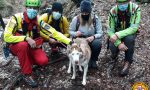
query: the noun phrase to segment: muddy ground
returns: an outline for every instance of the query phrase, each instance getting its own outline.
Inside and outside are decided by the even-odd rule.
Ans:
[[[140,28],[141,32],[137,35],[135,47],[134,60],[133,64],[132,64],[128,75],[124,77],[119,77],[118,72],[121,66],[121,62],[124,58],[124,52],[120,52],[119,58],[114,68],[115,69],[111,69],[112,65],[111,62],[112,62],[109,58],[109,51],[106,55],[106,33],[105,35],[106,29],[106,25],[108,12],[114,3],[112,0],[94,0],[94,11],[101,17],[103,25],[104,36],[103,37],[103,45],[102,50],[100,54],[99,59],[97,62],[98,66],[98,70],[91,70],[91,68],[88,72],[87,79],[87,83],[86,87],[81,85],[82,77],[82,73],[78,71],[77,79],[75,80],[71,80],[71,78],[72,74],[67,74],[68,64],[68,60],[67,58],[58,62],[55,62],[57,56],[52,56],[49,51],[47,46],[46,48],[45,46],[47,54],[51,59],[46,67],[34,67],[33,71],[36,79],[39,85],[36,89],[41,90],[49,89],[50,90],[65,90],[63,89],[72,90],[131,90],[132,85],[136,82],[141,81],[139,82],[143,82],[149,86],[150,86],[150,33],[150,4],[139,4],[141,7],[142,13],[141,24]],[[0,89],[6,90],[13,89],[19,90],[26,89],[32,90],[32,88],[28,86],[21,80],[21,76],[19,72],[20,67],[19,69],[18,63],[16,58],[15,57],[10,64],[4,67],[0,68]],[[66,4],[66,6],[72,11],[66,10],[65,11],[66,16],[70,19],[75,15],[78,13],[79,9],[80,8],[76,9],[76,6],[72,6],[71,4]]]

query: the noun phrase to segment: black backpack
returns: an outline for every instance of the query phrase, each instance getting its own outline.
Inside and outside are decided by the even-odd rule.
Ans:
[[[52,8],[48,8],[41,10],[41,13],[39,14],[50,13],[51,15],[52,12]]]
[[[1,25],[3,29],[5,29],[5,25],[1,15],[0,13],[0,25]]]

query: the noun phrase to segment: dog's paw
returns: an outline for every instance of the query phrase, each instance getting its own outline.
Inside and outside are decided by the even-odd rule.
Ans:
[[[68,72],[70,75],[71,71],[72,70],[67,70],[67,74]]]
[[[74,74],[71,79],[75,79],[75,78]]]
[[[86,85],[86,81],[82,81],[82,85],[86,86],[84,85]]]

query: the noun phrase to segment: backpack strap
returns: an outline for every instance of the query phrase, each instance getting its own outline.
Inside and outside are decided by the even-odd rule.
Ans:
[[[16,21],[18,21],[16,16],[14,14],[13,16],[17,24],[18,27],[18,22]]]
[[[46,13],[47,11],[47,17],[48,15],[47,23],[49,20],[49,18],[52,13],[52,10],[50,9],[51,8],[47,9]]]
[[[0,22],[3,29],[4,31],[5,27],[5,24],[1,15],[0,13]]]
[[[96,18],[95,13],[93,19],[93,25],[96,32]]]
[[[64,32],[64,25],[63,18],[64,20],[63,15],[60,20],[60,23],[62,24],[62,28]],[[50,23],[50,19],[49,21],[51,13],[47,13],[48,18],[47,21],[48,25]]]
[[[80,19],[78,14],[77,18],[76,27],[76,31],[78,31],[80,24]]]
[[[48,23],[49,23],[50,15],[52,14],[47,13],[47,19],[48,17],[47,22]]]
[[[62,25],[63,32],[64,34],[64,24],[63,20],[64,22],[63,18],[64,20],[63,15],[60,20],[62,21],[60,21]]]
[[[131,16],[135,14],[135,12],[136,14],[139,8],[139,6],[138,6],[133,3],[132,2],[131,11]],[[135,23],[137,16],[137,14],[134,19],[134,23]]]
[[[4,42],[4,32],[3,30],[2,37],[2,47],[3,51],[2,49],[3,55],[7,61],[8,56],[9,58],[10,52],[12,55],[12,53],[9,48],[10,43]],[[14,17],[15,20],[18,27],[18,22],[16,16],[15,15],[11,16]],[[12,33],[16,32],[15,31],[15,28],[17,27],[14,28]]]
[[[12,34],[13,33],[15,33],[15,28],[19,29],[18,28],[18,21],[16,16],[15,15],[11,16],[14,17],[15,20],[17,25],[16,26],[13,30]]]

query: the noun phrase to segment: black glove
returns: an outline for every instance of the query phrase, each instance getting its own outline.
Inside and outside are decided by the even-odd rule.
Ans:
[[[70,41],[69,45],[72,45],[74,42],[75,41]]]

